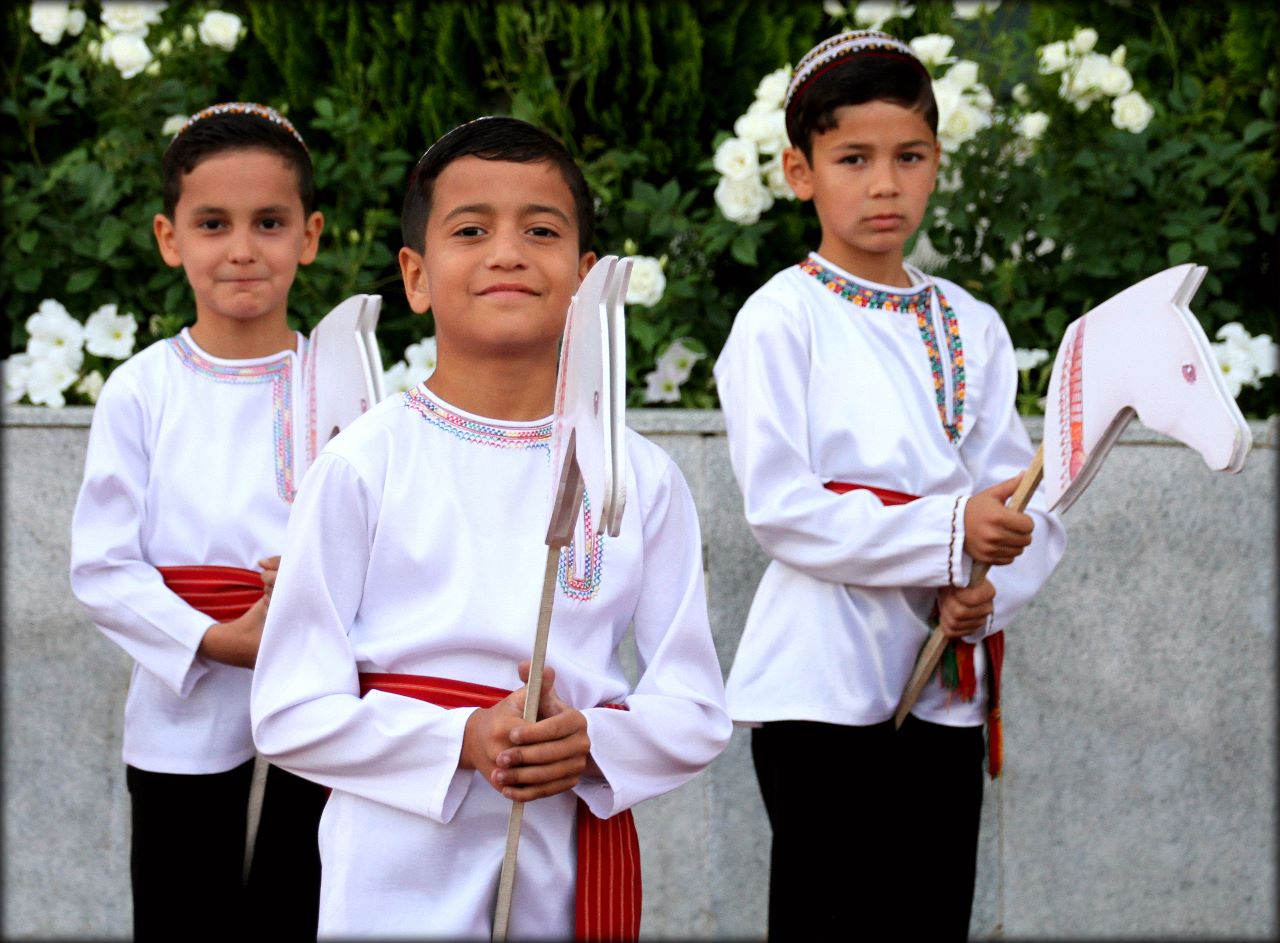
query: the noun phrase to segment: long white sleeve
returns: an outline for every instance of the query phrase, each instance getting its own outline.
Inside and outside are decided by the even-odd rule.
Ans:
[[[843,584],[878,587],[966,585],[970,562],[962,555],[965,495],[931,493],[909,504],[887,507],[866,490],[838,494],[823,487],[827,479],[843,480],[901,491],[908,490],[896,467],[871,465],[860,469],[833,462],[819,472],[823,447],[811,440],[812,424],[807,414],[816,391],[809,385],[813,360],[833,356],[822,337],[815,338],[801,303],[775,304],[774,294],[761,292],[748,301],[739,314],[715,370],[727,431],[731,462],[743,494],[746,519],[761,547],[770,557],[815,578]],[[881,410],[888,425],[894,421],[892,404],[864,402],[848,407],[864,414],[863,425]]]
[[[649,504],[636,515],[629,506],[623,525],[643,528],[643,561],[633,621],[641,673],[633,692],[626,698],[627,712],[597,707],[587,710],[592,753],[608,784],[584,783],[575,790],[598,817],[606,817],[678,787],[708,765],[726,746],[733,728],[724,707],[723,683],[708,621],[702,563],[700,528],[687,483],[665,455],[657,470],[642,473],[658,481],[652,493],[637,496]]]
[[[205,633],[213,621],[169,590],[155,565],[146,559],[142,547],[142,529],[147,507],[147,486],[152,473],[146,446],[150,438],[148,404],[140,397],[130,375],[118,370],[105,384],[95,408],[89,436],[84,477],[73,515],[71,550],[71,587],[93,622],[143,668],[164,682],[175,695],[185,698],[210,665],[195,654]]]
[[[439,821],[448,821],[470,782],[470,774],[457,775],[463,731],[470,710],[447,710],[419,700],[378,691],[360,698],[356,656],[347,635],[361,603],[378,519],[378,501],[344,457],[323,451],[307,474],[296,499],[256,667],[251,697],[255,740],[261,752],[282,767],[322,784]]]

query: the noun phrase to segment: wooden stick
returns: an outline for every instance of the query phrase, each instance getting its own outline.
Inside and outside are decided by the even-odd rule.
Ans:
[[[555,592],[561,547],[548,545],[540,607],[523,716],[526,722],[536,722],[543,676],[543,669]],[[510,812],[505,852],[499,882],[492,939],[498,943],[506,939],[512,900],[517,852],[525,803],[513,801]]]
[[[949,639],[936,627],[931,632],[920,652],[894,717],[895,728],[900,727],[919,697],[941,658]],[[1025,472],[1022,480],[1006,505],[1019,513],[1024,511],[1034,490],[1043,478],[1043,443]],[[986,577],[991,565],[983,563],[975,563],[971,572],[970,587],[979,585]]]

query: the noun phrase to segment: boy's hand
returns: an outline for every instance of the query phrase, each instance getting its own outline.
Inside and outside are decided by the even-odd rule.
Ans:
[[[1034,524],[1030,516],[1006,507],[1005,502],[1015,491],[1024,473],[1020,473],[1014,477],[972,496],[966,504],[964,516],[965,532],[964,549],[974,561],[991,565],[1005,565],[1012,562],[1030,542]]]
[[[264,587],[264,595],[269,605],[281,560],[280,555],[276,555],[257,561],[262,570],[262,576]]]
[[[231,621],[215,623],[209,627],[202,639],[198,651],[199,655],[221,663],[252,669],[255,664],[266,616],[268,600],[265,593],[245,614]]]
[[[994,609],[993,602],[997,591],[992,583],[985,579],[976,586],[959,588],[943,587],[938,592],[938,625],[947,638],[960,638],[983,628]]]
[[[526,724],[522,716],[530,663],[522,662],[519,667],[520,677],[526,684],[493,707],[474,711],[466,724],[460,767],[476,769],[507,798],[522,802],[554,795],[571,789],[588,768],[590,744],[585,716],[562,701],[554,691],[554,670],[545,666],[537,722]]]

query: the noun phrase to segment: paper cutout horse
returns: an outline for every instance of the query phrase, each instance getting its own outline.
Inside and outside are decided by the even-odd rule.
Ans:
[[[1021,513],[1043,474],[1049,510],[1067,510],[1093,479],[1124,428],[1135,415],[1148,427],[1174,438],[1199,452],[1210,469],[1240,472],[1252,441],[1250,429],[1227,387],[1206,336],[1189,303],[1208,270],[1190,263],[1164,270],[1120,292],[1071,323],[1066,330],[1055,361],[1048,392],[1042,445],[1008,505]],[[948,640],[936,628],[925,642],[894,717],[900,727],[937,666]],[[974,564],[970,585],[977,585],[987,576],[987,565]]]
[[[560,354],[551,447],[553,490],[548,524],[546,566],[523,717],[526,722],[536,722],[561,549],[572,541],[619,535],[626,497],[625,404],[625,334],[623,308],[632,261],[608,255],[597,261],[584,279],[569,305]],[[499,878],[492,940],[505,941],[509,920],[524,803],[513,802],[509,820],[506,850]],[[582,507],[590,508],[597,514],[590,529],[574,527]],[[574,561],[586,561],[586,546],[577,545]]]
[[[309,337],[306,373],[309,403],[308,455],[312,460],[322,446],[352,421],[384,397],[382,366],[375,335],[382,300],[380,295],[358,294],[346,299],[333,308],[312,330]]]

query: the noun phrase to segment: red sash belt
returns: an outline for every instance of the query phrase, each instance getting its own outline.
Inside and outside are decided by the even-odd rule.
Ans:
[[[228,622],[244,614],[263,594],[263,582],[261,572],[226,566],[209,566],[191,565],[157,567],[167,587],[194,608],[219,622]]]
[[[628,810],[606,819],[597,818],[579,797],[577,801],[577,870],[575,938],[579,940],[638,940],[641,914],[641,880],[639,843],[632,813]],[[491,707],[510,694],[509,690],[443,678],[402,674],[360,673],[361,697],[373,689],[416,698],[447,708],[468,707]],[[609,704],[604,706],[625,710],[625,706]]]
[[[1004,647],[1003,630],[985,637],[983,641],[988,658],[988,713],[987,720],[988,772],[993,779],[999,775],[1003,759],[1002,725],[1000,709],[1000,684]],[[974,666],[974,644],[960,639],[953,639],[950,644],[955,654],[957,673],[957,691],[964,700],[971,700],[976,692],[976,674]],[[919,496],[855,483],[829,481],[823,487],[840,494],[855,490],[871,491],[885,506],[896,506],[914,501]]]

